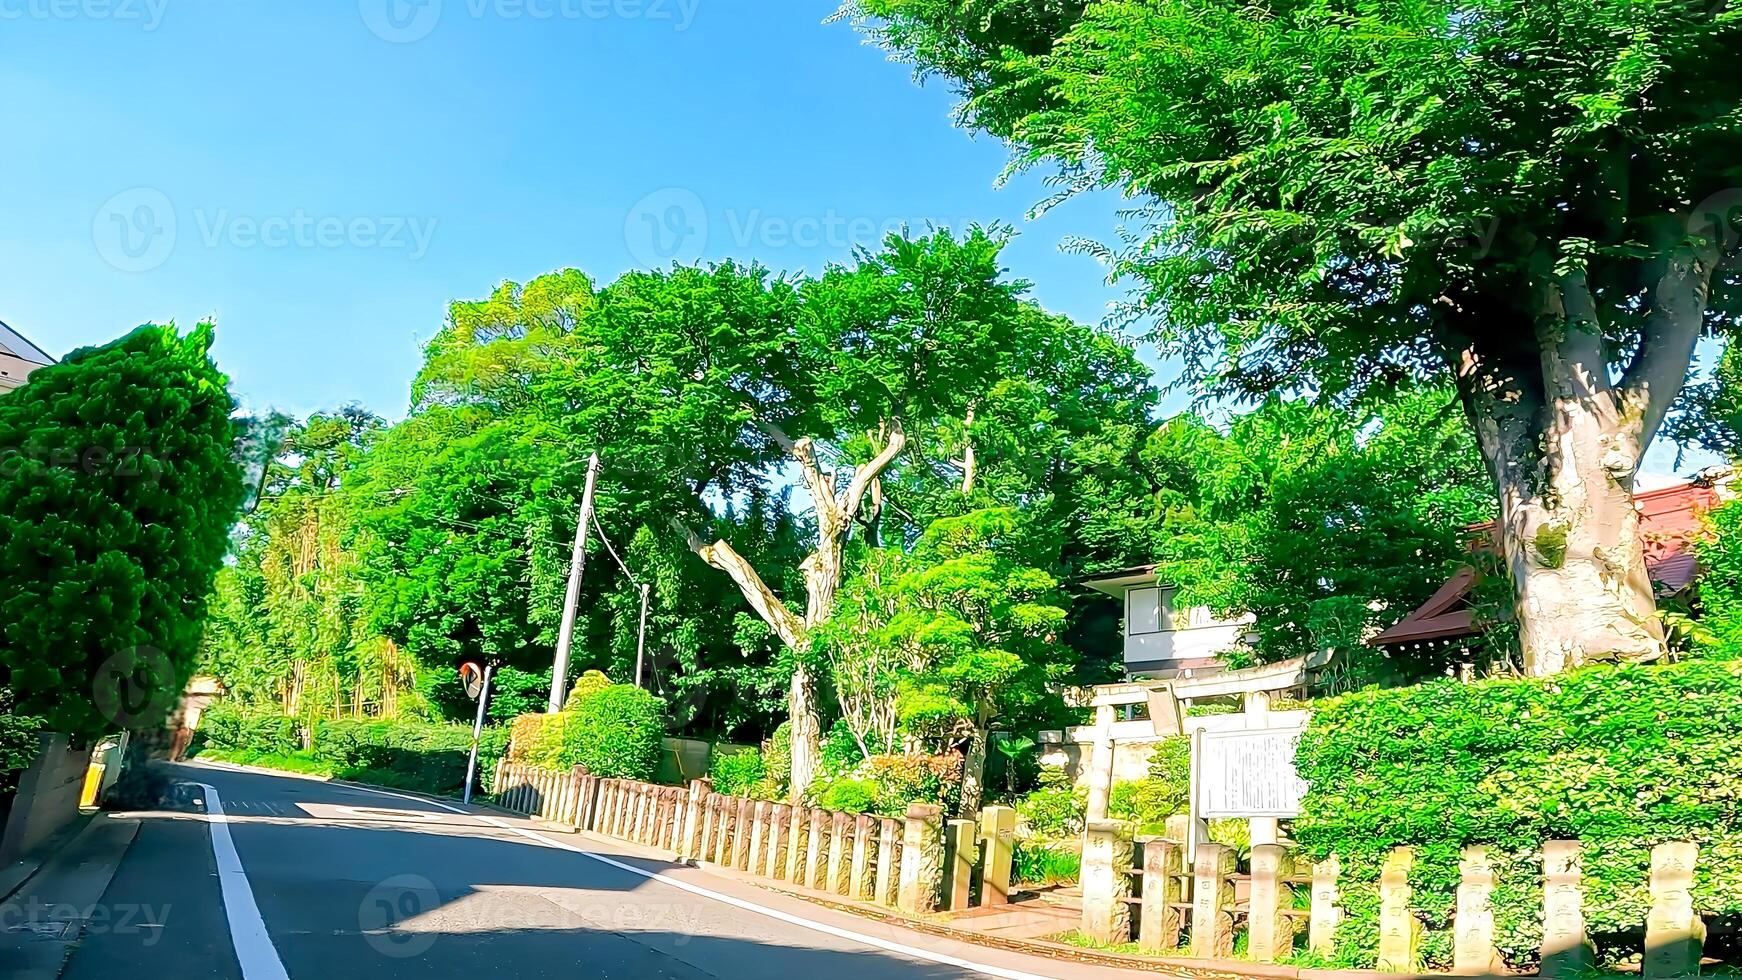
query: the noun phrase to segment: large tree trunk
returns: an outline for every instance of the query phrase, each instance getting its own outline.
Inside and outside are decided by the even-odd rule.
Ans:
[[[1702,325],[1715,250],[1679,246],[1681,231],[1672,224],[1663,229],[1663,256],[1648,273],[1651,297],[1642,343],[1619,378],[1606,359],[1601,311],[1581,271],[1544,275],[1532,322],[1507,330],[1518,314],[1503,307],[1462,306],[1458,312],[1471,329],[1447,332],[1446,353],[1499,496],[1499,547],[1512,578],[1523,666],[1527,675],[1544,676],[1596,661],[1656,659],[1667,651],[1644,558],[1632,488],[1640,460],[1682,382]]]
[[[980,808],[984,791],[984,777],[988,743],[987,722],[983,719],[977,719],[966,748],[958,814],[971,820]]]

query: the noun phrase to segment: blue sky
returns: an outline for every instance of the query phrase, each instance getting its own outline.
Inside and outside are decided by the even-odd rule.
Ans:
[[[1021,228],[1005,260],[1048,308],[1095,321],[1121,293],[1093,259],[1060,250],[1067,237],[1112,238],[1120,202],[1110,194],[1072,200],[1032,222],[1025,215],[1050,192],[1037,174],[996,185],[1007,156],[1000,144],[953,128],[945,86],[920,86],[842,23],[824,24],[837,0],[0,0],[0,216],[0,316],[53,353],[113,338],[139,322],[217,318],[220,360],[246,404],[300,413],[356,401],[393,418],[403,413],[420,342],[439,328],[447,301],[572,265],[605,282],[628,268],[699,258],[755,258],[776,269],[817,269],[895,226],[1003,221]]]

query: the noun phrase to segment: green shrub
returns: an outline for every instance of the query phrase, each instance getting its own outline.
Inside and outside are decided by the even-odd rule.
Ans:
[[[1034,791],[1017,802],[1016,807],[1032,836],[1043,839],[1059,839],[1074,836],[1082,832],[1086,808],[1086,792],[1066,787],[1044,787]]]
[[[574,682],[564,702],[563,712],[575,712],[583,700],[610,686],[612,682],[605,674],[597,670],[589,670],[582,673]]]
[[[19,716],[0,713],[0,814],[6,810],[5,800],[15,791],[18,774],[32,764],[38,745],[38,734],[42,726],[42,719],[30,716]]]
[[[716,791],[727,795],[743,797],[755,797],[767,778],[767,768],[759,751],[751,750],[722,752],[715,750],[710,765],[710,775]]]
[[[959,800],[962,770],[960,755],[927,756],[879,755],[867,760],[868,777],[876,786],[875,806],[873,812],[893,816],[902,815],[910,803],[930,803],[942,805],[947,813],[953,813]]]
[[[514,719],[511,727],[512,737],[509,750],[509,761],[551,769],[563,768],[567,742],[567,730],[574,723],[576,716],[568,710],[557,714],[539,713],[524,714]]]
[[[634,685],[611,685],[582,700],[574,713],[574,720],[565,727],[562,767],[580,763],[596,776],[651,781],[659,769],[664,731],[665,701]]]
[[[219,701],[202,712],[199,728],[196,734],[197,744],[230,751],[247,751],[288,755],[302,750],[301,724],[297,719],[279,714],[254,711],[229,702]]]
[[[1511,965],[1529,966],[1541,936],[1540,844],[1553,838],[1582,840],[1586,920],[1601,952],[1610,959],[1636,951],[1647,908],[1649,848],[1666,841],[1694,841],[1701,848],[1693,901],[1703,914],[1716,917],[1742,913],[1742,663],[1692,661],[1666,665],[1596,666],[1548,678],[1430,683],[1408,689],[1358,692],[1319,703],[1296,756],[1300,775],[1311,784],[1294,834],[1313,861],[1335,852],[1342,863],[1345,922],[1338,932],[1338,961],[1370,966],[1377,943],[1377,876],[1383,856],[1397,844],[1416,847],[1413,904],[1431,930],[1423,942],[1428,967],[1447,964],[1460,849],[1467,844],[1487,844],[1499,880],[1493,900],[1499,946]]]
[[[784,796],[790,788],[792,763],[790,722],[783,721],[777,727],[764,746],[762,756],[767,768],[767,780],[775,796]]]
[[[818,807],[832,811],[850,813],[869,813],[878,812],[878,785],[875,780],[849,777],[842,777],[832,782],[818,800]]]
[[[1081,870],[1081,852],[1076,841],[1045,842],[1036,840],[1018,840],[1014,844],[1012,874],[1013,884],[1033,886],[1067,885],[1079,881]]]

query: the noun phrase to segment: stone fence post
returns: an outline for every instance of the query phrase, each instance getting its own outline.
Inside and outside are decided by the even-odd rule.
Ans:
[[[948,820],[945,836],[944,908],[951,911],[965,910],[972,905],[972,877],[977,855],[977,826],[973,820]]]
[[[1139,935],[1140,948],[1147,952],[1167,952],[1177,948],[1184,917],[1177,905],[1183,901],[1181,884],[1183,843],[1165,838],[1152,838],[1144,843]]]
[[[1314,863],[1312,876],[1309,935],[1309,948],[1319,956],[1330,957],[1335,951],[1335,934],[1342,921],[1338,883],[1341,863],[1333,853],[1325,861]]]
[[[1594,952],[1587,935],[1583,912],[1581,844],[1577,841],[1548,841],[1543,846],[1544,890],[1544,919],[1540,974],[1544,977],[1558,977],[1587,972],[1594,966]]]
[[[1081,930],[1087,938],[1097,943],[1115,945],[1130,940],[1130,919],[1131,873],[1133,869],[1133,824],[1124,821],[1089,820],[1086,826],[1080,878],[1083,895]]]
[[[699,859],[703,857],[702,829],[706,802],[713,792],[713,781],[704,777],[692,780],[689,785],[680,838],[678,853],[686,858]]]
[[[1293,908],[1293,858],[1285,847],[1273,843],[1255,845],[1251,851],[1251,876],[1248,921],[1249,956],[1260,962],[1272,962],[1293,953],[1294,919],[1287,912]]]
[[[871,865],[873,842],[877,818],[867,814],[860,814],[855,818],[852,850],[849,897],[856,901],[865,901],[872,897],[872,872]]]
[[[901,842],[901,830],[899,822],[893,818],[885,817],[880,822],[874,891],[872,899],[879,904],[893,906],[897,904],[900,878],[900,868],[897,856]]]
[[[943,841],[942,808],[934,804],[915,803],[909,806],[906,814],[901,865],[898,906],[901,911],[911,914],[928,914],[937,910],[943,875]]]
[[[1413,864],[1413,848],[1405,846],[1393,848],[1383,863],[1379,884],[1380,914],[1377,967],[1382,972],[1405,973],[1416,971],[1421,924],[1411,909],[1412,889],[1409,882],[1409,874]]]
[[[1016,815],[1015,809],[1003,806],[987,806],[981,812],[980,834],[984,842],[984,854],[982,864],[982,892],[980,899],[982,906],[998,906],[1008,904],[1013,864],[1013,850]]]
[[[1659,844],[1651,852],[1650,890],[1651,905],[1647,920],[1642,974],[1648,980],[1697,976],[1707,931],[1693,904],[1691,893],[1698,850],[1694,843],[1679,842]]]
[[[1225,958],[1232,955],[1234,935],[1233,922],[1234,890],[1230,879],[1236,868],[1236,854],[1225,845],[1205,841],[1197,844],[1193,873],[1193,902],[1191,924],[1191,956],[1199,958]]]
[[[1500,974],[1506,971],[1495,945],[1495,924],[1491,898],[1496,882],[1486,846],[1470,845],[1463,848],[1459,865],[1460,877],[1456,900],[1453,971],[1462,974]]]

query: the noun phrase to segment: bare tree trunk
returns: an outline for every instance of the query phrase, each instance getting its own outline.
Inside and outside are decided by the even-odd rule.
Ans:
[[[1508,331],[1494,328],[1495,310],[1466,309],[1460,312],[1485,324],[1486,346],[1456,340],[1447,347],[1460,393],[1499,496],[1499,544],[1515,588],[1515,612],[1526,674],[1544,676],[1593,662],[1651,660],[1665,655],[1666,647],[1643,554],[1632,490],[1638,465],[1684,375],[1701,328],[1716,249],[1674,246],[1685,232],[1673,224],[1663,229],[1664,257],[1652,272],[1652,299],[1643,342],[1622,377],[1614,379],[1604,352],[1602,314],[1581,271],[1545,277],[1534,330],[1523,324],[1505,347]]]

